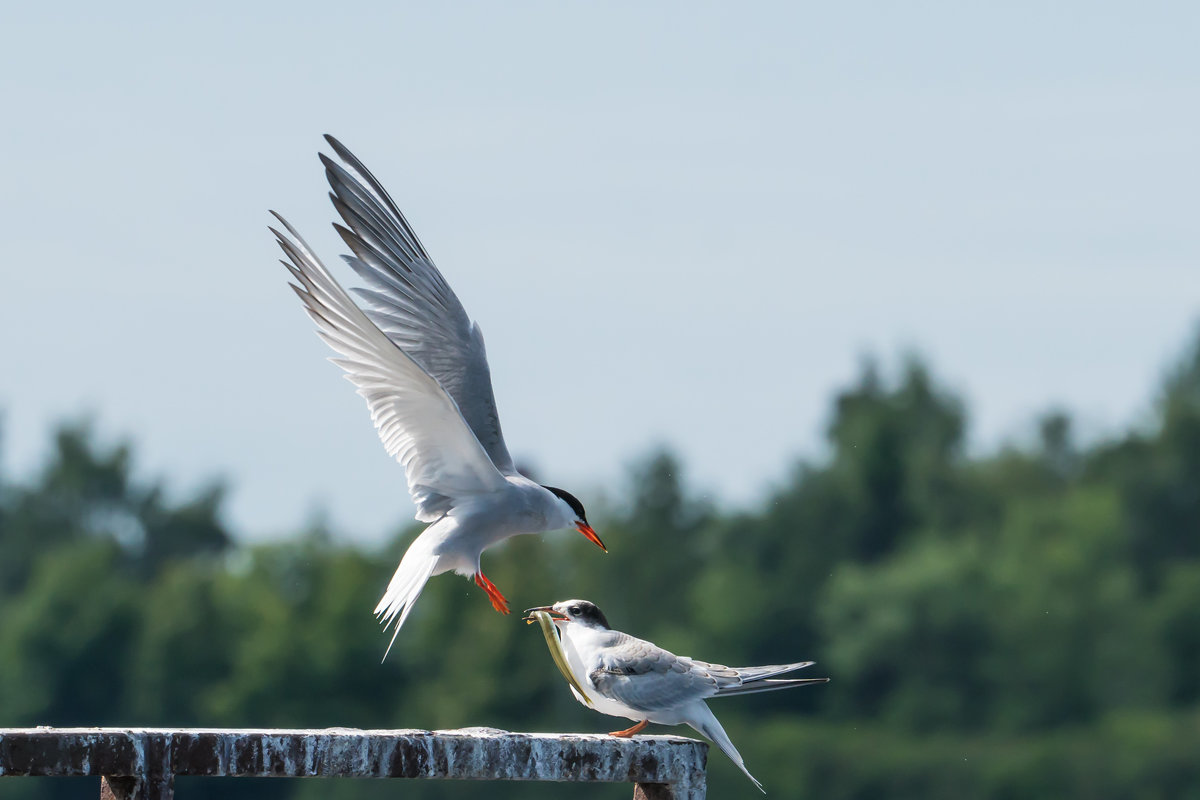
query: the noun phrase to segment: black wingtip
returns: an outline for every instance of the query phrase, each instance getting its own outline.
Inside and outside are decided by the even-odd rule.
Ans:
[[[332,147],[337,155],[344,160],[351,163],[357,161],[350,152],[348,148],[335,137],[330,134],[324,134],[324,138],[328,144]]]
[[[290,223],[280,214],[272,209],[268,212],[275,217],[291,237],[297,240],[303,245],[303,239]],[[268,226],[277,237],[283,239],[287,238],[280,235],[272,226]]]

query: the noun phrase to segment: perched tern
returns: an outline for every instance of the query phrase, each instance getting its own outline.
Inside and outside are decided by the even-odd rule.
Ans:
[[[775,677],[813,665],[811,661],[779,665],[733,668],[675,655],[651,643],[612,629],[601,610],[591,601],[568,600],[526,611],[528,621],[536,619],[536,612],[547,612],[556,626],[567,662],[576,683],[584,688],[586,697],[572,685],[571,692],[582,703],[602,713],[634,720],[636,725],[609,735],[628,738],[644,729],[650,722],[667,725],[687,724],[714,742],[762,792],[762,786],[747,769],[743,760],[705,701],[710,698],[777,690],[827,682],[829,678],[779,679]]]
[[[298,282],[292,285],[324,341],[342,357],[333,359],[363,396],[387,452],[403,465],[418,520],[430,524],[409,546],[375,611],[385,626],[395,624],[389,650],[429,577],[450,571],[475,579],[498,612],[509,614],[507,600],[481,570],[480,553],[509,537],[573,527],[602,549],[604,545],[588,522],[582,503],[565,490],[538,484],[518,472],[505,444],[495,404],[483,337],[394,202],[376,178],[336,138],[324,137],[345,166],[321,153],[334,205],[345,224],[334,226],[354,255],[342,256],[368,287],[354,290],[362,304],[356,304],[287,221],[272,211],[288,235],[271,228],[288,260],[282,262]]]

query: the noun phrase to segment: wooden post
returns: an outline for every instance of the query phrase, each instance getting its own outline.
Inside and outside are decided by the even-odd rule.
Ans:
[[[681,800],[687,795],[676,793],[674,784],[649,783],[637,783],[634,788],[633,800]]]
[[[157,779],[137,777],[103,776],[101,780],[100,795],[101,800],[174,800],[173,776],[161,776]]]

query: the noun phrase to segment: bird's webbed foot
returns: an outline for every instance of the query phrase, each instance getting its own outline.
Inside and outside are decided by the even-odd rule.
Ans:
[[[493,607],[498,612],[506,615],[510,613],[508,602],[495,585],[480,571],[475,573],[474,577],[475,583],[487,593]]]
[[[620,731],[610,732],[608,735],[621,738],[629,738],[646,728],[649,724],[647,720],[643,720],[631,727]]]

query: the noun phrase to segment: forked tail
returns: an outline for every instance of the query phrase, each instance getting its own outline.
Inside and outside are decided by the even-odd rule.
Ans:
[[[687,722],[692,727],[696,729],[720,748],[754,784],[761,792],[766,793],[761,784],[747,769],[742,758],[717,719],[703,702],[699,700],[697,710]]]
[[[394,622],[393,634],[383,658],[385,660],[401,628],[428,580],[433,574],[436,568],[439,556],[432,554],[416,540],[409,548],[402,559],[374,613],[384,625],[384,629]]]

